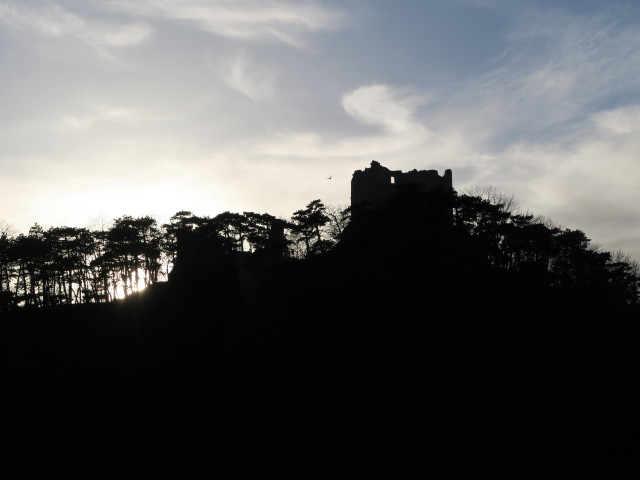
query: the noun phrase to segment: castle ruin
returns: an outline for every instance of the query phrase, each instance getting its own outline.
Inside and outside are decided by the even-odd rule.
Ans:
[[[407,172],[389,170],[376,161],[372,161],[370,167],[354,172],[351,183],[351,207],[366,205],[377,206],[383,206],[394,194],[398,186],[407,185],[419,185],[424,192],[440,189],[444,190],[452,189],[452,173],[450,169],[445,170],[444,175],[440,176],[436,170],[414,170]]]

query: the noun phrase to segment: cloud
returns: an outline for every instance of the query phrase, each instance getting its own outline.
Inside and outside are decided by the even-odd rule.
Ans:
[[[640,31],[637,26],[623,23],[623,11],[614,9],[610,12],[590,16],[571,15],[554,10],[540,11],[522,9],[507,40],[509,44],[508,52],[492,70],[465,85],[457,85],[458,93],[453,96],[453,107],[460,110],[454,121],[468,124],[467,119],[471,119],[476,125],[467,125],[471,130],[485,132],[489,147],[499,148],[507,146],[509,142],[538,141],[542,138],[555,138],[567,135],[567,129],[581,125],[594,110],[606,108],[612,97],[637,96],[640,90],[636,81],[640,72]]]
[[[276,73],[264,67],[257,66],[249,56],[245,52],[241,52],[220,68],[214,67],[212,61],[208,58],[207,63],[210,70],[215,73],[219,70],[224,73],[219,74],[228,86],[249,98],[255,101],[272,101],[274,96],[275,84],[277,77]]]
[[[540,11],[511,6],[513,28],[506,38],[507,49],[485,72],[444,85],[432,85],[421,93],[383,84],[364,86],[342,95],[344,113],[369,130],[359,134],[354,127],[348,132],[282,130],[253,144],[248,152],[273,159],[296,159],[300,168],[313,169],[302,162],[313,160],[348,178],[355,164],[360,169],[364,160],[376,159],[393,168],[453,168],[454,182],[458,191],[475,184],[491,184],[508,194],[514,194],[523,205],[535,212],[554,218],[566,227],[583,229],[588,235],[608,249],[621,248],[640,259],[640,216],[636,208],[640,201],[640,83],[640,27],[625,20],[624,9],[613,8],[601,14],[573,15],[554,10]]]
[[[266,39],[297,46],[301,46],[305,33],[331,30],[340,27],[345,20],[344,12],[336,8],[332,8],[314,0],[293,1],[288,0],[115,0],[108,3],[107,7],[129,15],[181,22],[194,25],[201,30],[217,35],[238,39]]]
[[[60,116],[57,122],[52,128],[53,131],[59,133],[83,133],[88,131],[95,125],[103,122],[121,125],[131,127],[137,127],[145,124],[171,120],[176,117],[160,115],[153,112],[144,110],[109,106],[105,105],[97,105],[92,108],[93,114],[82,116],[65,114]]]
[[[616,142],[613,132],[624,133],[636,128],[636,108],[619,109],[619,105],[640,103],[640,87],[634,79],[640,78],[640,29],[634,24],[624,22],[624,9],[612,8],[604,13],[583,15],[549,9],[543,11],[525,7],[517,8],[511,2],[512,30],[505,36],[506,48],[504,54],[487,67],[485,73],[431,88],[429,108],[419,110],[414,120],[429,128],[441,144],[458,145],[459,149],[430,150],[450,162],[452,167],[473,167],[475,174],[468,182],[500,185],[518,194],[525,204],[528,199],[535,200],[530,208],[547,207],[531,185],[551,179],[575,153],[604,142]],[[602,156],[589,166],[596,171],[601,170],[608,160]],[[629,168],[640,174],[640,165]],[[551,195],[545,187],[548,199],[560,197]]]
[[[345,113],[361,124],[376,127],[377,133],[362,135],[349,134],[345,135],[332,135],[288,130],[273,134],[270,139],[261,140],[254,146],[253,151],[262,155],[324,158],[329,157],[356,157],[376,155],[380,157],[391,152],[396,153],[422,145],[430,139],[432,134],[427,128],[415,119],[413,115],[416,109],[426,101],[425,97],[412,94],[389,85],[375,84],[358,88],[343,95],[342,104]]]
[[[387,85],[374,84],[370,86],[361,87],[342,96],[342,104],[345,111],[354,118],[366,124],[382,127],[384,131],[393,134],[404,134],[408,132],[417,130],[422,131],[422,127],[418,125],[413,117],[414,110],[426,102],[426,97],[406,95],[401,91]]]
[[[527,205],[534,205],[567,226],[583,229],[591,237],[606,244],[608,248],[620,248],[640,258],[638,243],[640,236],[640,213],[636,207],[640,202],[640,167],[637,154],[640,149],[640,104],[594,113],[579,132],[581,140],[568,149],[549,144],[542,147],[528,149],[528,158],[516,156],[515,161],[526,162],[544,167],[532,176],[527,184],[529,188]]]
[[[640,133],[640,105],[631,105],[623,107],[599,112],[592,115],[591,119],[596,126],[601,132],[615,135],[619,134],[622,135],[627,134]]]
[[[103,22],[90,20],[64,9],[59,6],[47,3],[28,6],[22,3],[9,2],[5,0],[0,3],[0,22],[13,28],[49,38],[60,39],[71,39],[95,50],[102,56],[107,58],[112,56],[112,50],[140,45],[151,36],[152,30],[148,25],[141,23],[132,23],[124,25],[115,25]]]

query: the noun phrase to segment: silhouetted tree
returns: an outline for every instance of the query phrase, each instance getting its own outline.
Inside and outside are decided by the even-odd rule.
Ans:
[[[305,248],[305,256],[326,251],[331,246],[332,242],[322,237],[321,228],[331,220],[326,214],[326,208],[320,199],[309,202],[305,209],[299,210],[293,213],[292,220],[293,229],[300,237],[300,241],[304,242]]]
[[[17,267],[17,275],[15,287],[15,296],[17,303],[21,303],[27,306],[42,306],[43,285],[47,282],[47,262],[50,257],[50,250],[44,238],[44,230],[36,223],[30,229],[28,235],[19,235],[13,243],[11,251],[11,256]]]
[[[162,237],[161,244],[165,262],[165,269],[168,273],[176,261],[178,251],[178,244],[181,237],[194,231],[200,224],[202,220],[190,211],[183,210],[178,212],[171,217],[169,223],[163,225],[164,233]]]
[[[15,272],[12,259],[12,246],[14,241],[9,228],[1,228],[0,231],[0,312],[7,311],[12,308],[13,302],[12,282],[15,276]]]
[[[329,219],[328,226],[328,233],[332,241],[336,243],[340,241],[343,231],[349,223],[351,219],[351,207],[341,205],[343,206],[327,206],[325,211],[326,215]]]
[[[54,227],[45,232],[44,239],[51,254],[47,267],[48,275],[47,282],[43,287],[43,291],[45,304],[69,303],[80,303],[84,301],[84,295],[91,296],[91,288],[92,272],[90,266],[91,262],[95,256],[96,250],[95,238],[90,231],[84,228],[68,227]]]
[[[243,215],[245,219],[246,237],[251,251],[256,252],[264,251],[270,247],[272,229],[274,223],[278,220],[273,216],[265,213],[261,214],[253,212],[244,212]]]
[[[219,225],[219,231],[223,239],[229,244],[232,251],[237,251],[241,252],[245,250],[245,243],[249,228],[245,217],[241,214],[227,211],[220,214],[214,217],[214,221]]]
[[[120,285],[125,296],[157,280],[161,264],[161,233],[157,226],[156,220],[148,216],[136,218],[124,216],[114,221],[114,226],[107,232],[105,251],[99,262],[105,267],[116,270],[110,279],[112,283],[111,287],[115,293]]]

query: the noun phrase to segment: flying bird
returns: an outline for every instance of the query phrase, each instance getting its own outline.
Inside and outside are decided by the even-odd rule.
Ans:
[[[330,180],[332,179],[332,176],[330,176],[328,177],[326,178]]]

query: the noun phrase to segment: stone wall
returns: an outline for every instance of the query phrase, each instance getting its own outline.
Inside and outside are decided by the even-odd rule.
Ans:
[[[444,175],[440,176],[436,170],[414,170],[407,172],[389,170],[376,161],[372,161],[370,167],[354,172],[351,184],[351,208],[363,205],[382,205],[392,197],[398,185],[419,185],[426,191],[437,189],[452,189],[452,173],[450,169],[445,170]]]

